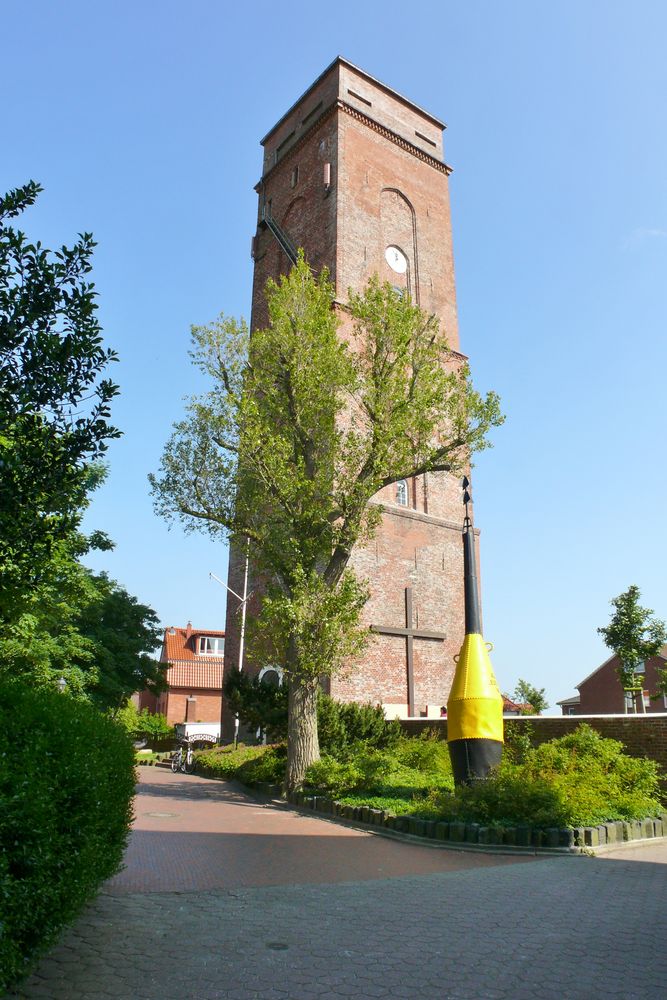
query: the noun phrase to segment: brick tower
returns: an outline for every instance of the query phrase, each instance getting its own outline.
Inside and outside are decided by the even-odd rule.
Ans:
[[[258,229],[253,241],[254,277],[251,325],[255,329],[266,323],[265,282],[288,271],[299,246],[316,272],[326,265],[335,284],[337,304],[345,304],[349,288],[360,291],[373,273],[408,292],[417,306],[438,316],[452,350],[459,350],[448,189],[449,169],[443,161],[442,122],[342,58],[337,58],[264,137],[263,175],[256,188],[259,196]],[[459,481],[444,473],[432,473],[383,489],[374,500],[383,505],[382,522],[373,541],[353,553],[351,567],[369,582],[371,595],[364,612],[365,621],[375,634],[362,658],[348,671],[329,680],[329,692],[338,699],[381,702],[389,715],[437,715],[447,699],[464,630],[462,530],[463,514]],[[226,623],[225,670],[238,665],[239,623],[236,601],[230,595]],[[238,594],[243,593],[244,554],[230,551],[229,587]],[[256,673],[265,665],[246,661],[243,668]],[[229,719],[223,733],[229,735]]]

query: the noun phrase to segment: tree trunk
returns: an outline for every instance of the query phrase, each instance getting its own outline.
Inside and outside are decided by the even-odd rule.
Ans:
[[[320,758],[317,728],[317,703],[319,684],[318,678],[299,676],[298,667],[291,675],[289,682],[288,713],[288,747],[286,781],[286,791],[290,793],[301,788],[307,767]]]

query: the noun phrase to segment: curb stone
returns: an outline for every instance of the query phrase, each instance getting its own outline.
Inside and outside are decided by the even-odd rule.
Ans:
[[[306,796],[302,791],[288,796],[282,801],[298,808],[308,808],[336,821],[353,824],[390,836],[440,847],[450,846],[458,850],[487,851],[505,853],[558,854],[591,854],[647,840],[667,840],[667,813],[637,821],[612,821],[594,826],[569,828],[534,828],[524,824],[513,827],[486,827],[476,823],[450,822],[427,820],[411,815],[397,815],[367,806],[355,807],[320,796]]]

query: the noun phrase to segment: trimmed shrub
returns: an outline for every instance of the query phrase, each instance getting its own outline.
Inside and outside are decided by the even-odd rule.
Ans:
[[[265,746],[249,746],[239,743],[236,749],[232,744],[209,750],[195,752],[197,771],[203,775],[228,780],[236,779],[238,771],[243,765],[264,755],[269,748]]]
[[[604,738],[588,724],[582,724],[573,732],[526,751],[521,764],[505,758],[495,776],[467,787],[458,788],[455,795],[431,795],[425,813],[442,819],[502,825],[526,824],[537,827],[591,826],[609,821],[640,819],[660,813],[658,766],[655,762],[626,755],[619,741]]]
[[[306,772],[305,779],[305,785],[318,791],[328,793],[335,797],[339,796],[352,788],[356,788],[363,777],[361,772],[351,761],[343,762],[324,754],[320,760],[310,765]]]
[[[382,708],[369,703],[361,704],[353,702],[347,703],[338,702],[326,695],[320,694],[318,701],[318,735],[321,752],[339,759],[354,751],[359,744],[363,744],[366,748],[387,749],[396,745],[401,738],[401,728],[397,720],[387,721]]]
[[[396,744],[383,751],[357,742],[340,760],[338,756],[323,754],[321,760],[309,768],[306,774],[306,785],[310,788],[350,800],[373,802],[378,799],[391,802],[392,808],[401,806],[412,811],[427,798],[434,788],[453,790],[453,780],[447,747],[436,735],[428,732],[416,738],[401,736]]]
[[[285,744],[263,747],[264,753],[240,765],[236,773],[237,779],[246,785],[254,785],[260,783],[267,783],[272,785],[281,784],[285,779],[287,756],[287,748]]]
[[[236,748],[232,745],[217,747],[213,749],[195,752],[197,771],[204,776],[213,777],[229,780],[236,780],[250,786],[260,783],[279,784],[285,779],[287,749],[285,744],[253,746],[249,746],[239,743]]]
[[[131,804],[134,791],[134,751],[124,730],[88,705],[57,692],[27,689],[15,682],[0,681],[0,937],[0,992],[26,974],[38,956],[54,943],[62,927],[73,920],[103,881],[113,875],[120,867],[132,816]]]
[[[396,759],[405,767],[427,774],[434,773],[448,776],[451,780],[451,785],[453,789],[453,778],[450,757],[447,743],[441,739],[436,731],[429,729],[424,731],[416,737],[407,737],[403,736],[393,749]]]

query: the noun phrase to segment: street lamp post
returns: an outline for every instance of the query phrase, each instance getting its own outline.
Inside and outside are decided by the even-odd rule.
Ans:
[[[246,616],[247,603],[250,596],[248,592],[249,560],[249,538],[246,538],[246,548],[244,572],[243,595],[239,595],[222,580],[213,573],[209,572],[209,577],[219,583],[231,594],[240,601],[241,613],[241,621],[238,668],[241,673],[243,669],[244,645],[245,638]],[[237,712],[235,719],[234,745],[238,745],[239,725],[239,717]],[[222,739],[224,694],[221,690],[220,742]]]

